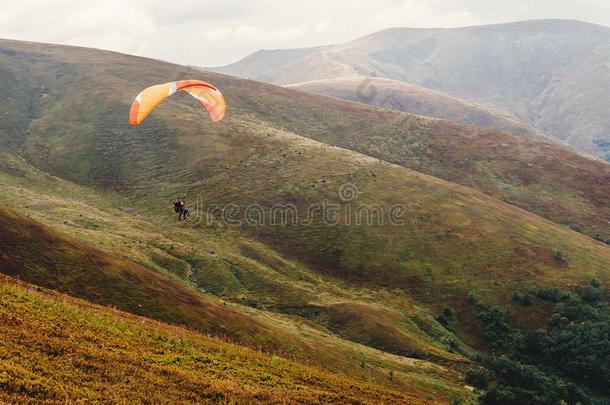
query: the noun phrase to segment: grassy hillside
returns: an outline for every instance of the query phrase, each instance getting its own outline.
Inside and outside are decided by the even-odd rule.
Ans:
[[[587,159],[562,148],[491,130],[486,130],[365,107],[282,89],[258,83],[198,71],[161,62],[93,50],[5,41],[2,53],[8,73],[0,76],[8,88],[14,81],[13,70],[27,76],[27,91],[16,92],[14,97],[23,98],[22,105],[31,105],[30,111],[38,111],[32,118],[20,110],[9,115],[22,118],[31,127],[21,144],[27,159],[38,166],[66,178],[93,185],[133,190],[152,178],[161,182],[186,184],[201,181],[182,157],[196,146],[187,144],[203,133],[220,135],[221,140],[235,146],[252,132],[283,129],[324,142],[347,148],[454,182],[476,188],[490,195],[602,240],[610,239],[610,209],[608,205],[610,169],[608,165]],[[219,126],[212,126],[202,119],[196,107],[181,95],[174,97],[138,130],[129,127],[123,118],[133,95],[146,85],[175,78],[193,76],[210,80],[222,87],[230,102],[229,119]],[[236,168],[241,163],[233,158],[230,162],[208,161],[213,167]],[[194,156],[196,160],[211,159],[204,150]],[[20,138],[7,129],[7,138],[13,141]],[[262,122],[255,128],[250,125]]]
[[[434,322],[432,314],[416,306],[407,297],[394,305],[385,294],[365,289],[347,288],[335,280],[322,278],[310,269],[296,262],[287,261],[272,250],[254,241],[234,234],[210,230],[203,235],[195,229],[172,226],[168,223],[155,224],[155,218],[134,209],[122,198],[75,185],[47,175],[4,152],[2,157],[12,175],[0,171],[0,202],[18,208],[24,214],[53,226],[53,230],[13,212],[3,210],[2,269],[8,274],[100,303],[222,337],[362,380],[375,381],[405,392],[420,392],[422,397],[439,400],[470,395],[461,387],[462,373],[469,361],[450,350],[448,344],[453,335]],[[354,308],[371,308],[358,314],[363,324],[342,324],[341,319],[354,312]],[[374,339],[361,338],[373,318],[378,329]],[[332,323],[316,316],[332,310]],[[378,348],[408,356],[398,357],[372,348]],[[391,317],[376,320],[379,311]],[[416,360],[411,356],[426,357],[432,361]],[[366,359],[365,368],[358,365],[361,357]],[[390,371],[396,376],[390,381],[388,377]]]
[[[296,89],[316,94],[324,95],[419,115],[439,118],[465,124],[498,129],[506,131],[519,133],[528,137],[540,140],[544,139],[543,134],[534,127],[519,122],[516,118],[501,114],[490,109],[448,96],[442,93],[402,81],[370,76],[344,77],[340,78],[316,80],[300,83],[285,85],[291,89]],[[549,136],[548,140],[553,141]]]
[[[186,403],[250,402],[315,403],[400,403],[419,404],[435,402],[416,394],[408,394],[321,371],[298,363],[233,345],[178,328],[91,304],[0,276],[0,400],[12,403],[40,402],[61,403],[77,401]]]
[[[253,92],[239,94],[248,100],[250,105],[257,104],[256,110],[264,119],[300,135],[352,150],[460,184],[478,189],[492,196],[604,241],[610,236],[610,207],[606,202],[610,196],[610,189],[606,186],[610,178],[610,166],[602,162],[591,160],[555,145],[523,138],[514,134],[456,124],[451,122],[368,108],[302,94],[283,93],[278,90],[261,96]],[[268,89],[265,85],[248,82],[258,90]],[[298,106],[289,104],[290,99],[298,102]]]
[[[16,71],[30,78],[11,106],[27,131],[20,137],[6,125],[4,136],[15,142],[2,153],[0,201],[52,227],[52,237],[84,240],[134,270],[133,283],[173,308],[178,291],[188,293],[199,312],[191,319],[195,329],[198,322],[226,327],[237,340],[277,350],[332,371],[374,381],[440,401],[464,395],[462,372],[472,364],[463,355],[471,353],[462,341],[483,349],[481,325],[466,297],[473,290],[484,304],[504,304],[517,325],[532,328],[544,325],[550,308],[537,298],[528,312],[512,300],[513,291],[541,287],[571,288],[595,277],[607,283],[610,248],[601,242],[477,191],[439,178],[455,178],[499,196],[514,196],[516,201],[563,223],[573,222],[591,235],[607,233],[607,167],[555,146],[508,134],[398,113],[149,60],[94,50],[4,41],[1,54],[12,68],[0,80],[10,83]],[[148,84],[187,77],[206,79],[220,86],[229,101],[228,117],[220,125],[211,124],[188,96],[177,95],[160,107],[139,128],[129,127],[125,118],[133,95]],[[293,206],[301,216],[323,201],[339,206],[339,223],[333,225],[316,210],[309,225],[272,224],[269,211],[280,204]],[[355,225],[352,214],[359,208],[378,206],[389,214],[392,206],[404,207],[399,223]],[[242,220],[245,208],[257,204],[267,218],[260,224],[231,225],[219,219],[228,203],[239,208],[232,220]],[[187,195],[195,221],[178,224],[170,207],[177,195]],[[445,327],[434,319],[446,305],[458,310],[453,327]],[[170,293],[141,285],[149,282],[136,274],[161,276]],[[358,188],[350,202],[338,195],[346,184]],[[11,240],[31,245],[16,225]],[[82,280],[82,274],[60,269],[66,280]],[[314,140],[350,147],[383,160]],[[418,168],[436,178],[389,162]],[[37,277],[36,282],[57,281],[52,277]],[[98,290],[96,283],[88,284],[92,297]],[[28,236],[45,236],[48,232],[36,231]],[[230,310],[226,320],[222,298]],[[232,324],[242,316],[248,324]],[[389,370],[400,377],[389,381]],[[28,261],[9,257],[15,264]],[[28,115],[19,109],[29,105]],[[362,355],[366,367],[358,366]]]
[[[346,280],[398,287],[424,301],[461,300],[474,285],[498,300],[493,284],[501,273],[506,285],[547,281],[567,283],[576,278],[607,277],[608,247],[468,189],[363,156],[307,140],[297,134],[353,146],[375,156],[400,153],[404,160],[440,176],[448,173],[496,193],[503,193],[518,201],[595,233],[607,232],[608,167],[554,146],[523,139],[517,136],[380,110],[212,74],[200,76],[221,86],[230,102],[229,117],[222,125],[211,125],[188,99],[174,97],[139,128],[130,128],[121,117],[134,93],[147,84],[198,73],[165,63],[92,50],[32,45],[16,59],[22,64],[36,55],[36,64],[29,64],[33,83],[55,83],[41,102],[24,147],[25,157],[40,167],[76,181],[117,189],[135,198],[139,206],[151,212],[164,212],[171,198],[187,190],[192,199],[201,194],[207,207],[232,202],[243,208],[255,202],[268,209],[273,203],[291,203],[300,209],[326,198],[337,203],[337,189],[344,183],[356,183],[362,196],[358,203],[383,205],[404,204],[409,226],[356,227],[330,227],[322,225],[318,216],[310,227],[253,227],[247,231],[290,257],[299,258],[326,274]],[[553,259],[559,251],[570,259],[565,262]]]
[[[279,351],[290,346],[288,337],[268,324],[260,323],[252,317],[222,305],[219,301],[207,298],[168,278],[140,266],[109,255],[83,243],[69,239],[31,220],[23,218],[14,212],[1,208],[0,213],[0,224],[3,231],[0,237],[0,248],[3,253],[0,259],[0,265],[3,273],[97,303],[108,305],[170,323],[181,324],[201,331],[223,334],[253,346],[259,345],[256,335],[267,335],[265,340],[270,349]]]
[[[491,106],[496,110],[506,112],[580,149],[604,158],[610,152],[608,132],[609,122],[606,112],[610,103],[607,89],[610,83],[607,71],[609,60],[607,48],[610,37],[610,27],[569,20],[533,20],[512,23],[444,29],[426,29],[394,28],[381,31],[346,43],[303,50],[278,50],[272,53],[258,52],[232,65],[214,70],[238,76],[280,84],[289,84],[315,80],[354,76],[367,76],[374,72],[380,77],[404,81],[436,90],[449,95]]]

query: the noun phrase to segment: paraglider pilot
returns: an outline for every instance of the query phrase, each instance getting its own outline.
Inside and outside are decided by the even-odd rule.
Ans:
[[[179,197],[178,197],[176,201],[174,203],[174,211],[179,214],[178,215],[178,220],[180,221],[185,220],[185,221],[189,219],[190,215],[189,210],[186,206],[184,200]]]
[[[174,203],[174,211],[179,214],[178,215],[178,220],[181,221],[184,217],[185,208],[185,204],[183,200],[179,197],[178,197],[176,201]]]

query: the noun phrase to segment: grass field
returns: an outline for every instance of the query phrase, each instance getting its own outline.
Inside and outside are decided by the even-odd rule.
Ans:
[[[301,316],[283,314],[287,304],[300,308],[308,305],[316,293],[318,303],[341,302],[351,307],[365,300],[373,300],[368,290],[359,291],[322,278],[305,267],[285,260],[272,251],[253,241],[230,235],[208,235],[214,242],[206,243],[196,231],[185,229],[166,233],[141,215],[119,209],[122,200],[58,179],[45,178],[41,172],[15,159],[12,164],[26,174],[24,179],[0,175],[3,191],[0,199],[11,206],[17,204],[16,198],[25,202],[27,215],[45,222],[62,233],[43,226],[12,211],[0,210],[0,217],[3,233],[0,239],[0,265],[6,274],[95,302],[178,325],[302,362],[356,379],[380,383],[401,391],[421,393],[421,397],[435,399],[470,396],[461,386],[461,370],[470,362],[448,351],[441,339],[449,334],[438,326],[434,337],[427,334],[407,317],[403,326],[389,328],[388,336],[399,334],[409,338],[400,342],[402,349],[388,351],[419,353],[432,361],[393,356],[360,344],[348,334],[342,338],[340,328],[331,330]],[[225,274],[227,262],[247,276],[234,291],[229,289]],[[405,312],[434,328],[434,321],[428,313],[414,307],[412,303],[401,302]],[[171,272],[172,266],[160,267],[158,257],[162,255],[189,270],[189,276]],[[214,248],[216,260],[210,261],[206,267],[196,268],[197,256]],[[26,184],[35,184],[47,194],[25,188]],[[216,271],[218,275],[197,273],[199,269]],[[201,293],[203,287],[223,299]],[[366,368],[359,367],[360,356],[366,357]],[[381,347],[386,343],[382,334],[379,344],[371,347]],[[457,371],[441,366],[449,364],[459,367]],[[391,383],[387,378],[391,370],[395,377]],[[405,316],[396,309],[392,309],[396,316]],[[232,244],[239,244],[237,252]],[[65,194],[73,195],[67,201]],[[72,238],[88,241],[83,243]]]

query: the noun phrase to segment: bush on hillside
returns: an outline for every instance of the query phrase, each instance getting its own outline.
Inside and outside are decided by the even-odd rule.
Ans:
[[[470,290],[467,296],[467,299],[470,304],[477,304],[478,300],[478,298],[474,290]]]
[[[575,403],[587,404],[591,403],[590,398],[574,384],[563,379],[547,373],[534,366],[521,363],[506,357],[490,357],[485,360],[485,366],[494,371],[496,382],[479,398],[480,404],[546,404]]]
[[[558,302],[561,300],[566,298],[563,292],[557,288],[538,288],[534,293],[537,297],[547,301],[554,302]]]
[[[489,307],[484,307],[478,314],[478,318],[483,322],[484,326],[483,335],[494,349],[509,350],[517,346],[521,338],[521,334],[511,326],[506,313],[501,307],[496,305]]]
[[[465,375],[465,381],[476,388],[480,389],[484,389],[488,387],[491,380],[491,374],[488,370],[484,369],[468,369]]]
[[[563,263],[567,262],[567,256],[561,251],[556,251],[554,255],[555,259],[559,262]]]
[[[449,307],[445,307],[439,314],[435,319],[442,325],[447,328],[451,328],[451,325],[455,317],[455,311],[451,308]]]
[[[527,293],[521,293],[517,291],[514,291],[512,296],[512,300],[521,304],[522,305],[527,306],[531,306],[533,302],[531,296]]]

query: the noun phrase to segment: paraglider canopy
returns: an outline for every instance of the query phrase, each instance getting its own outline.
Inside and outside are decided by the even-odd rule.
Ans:
[[[178,91],[186,91],[198,100],[202,107],[205,108],[214,122],[222,120],[225,114],[226,106],[225,101],[221,93],[216,87],[209,83],[197,80],[181,80],[152,86],[145,89],[137,95],[131,106],[129,120],[131,125],[138,125],[165,99]]]

